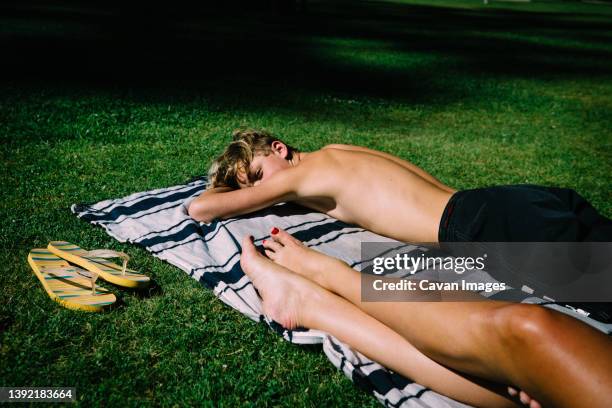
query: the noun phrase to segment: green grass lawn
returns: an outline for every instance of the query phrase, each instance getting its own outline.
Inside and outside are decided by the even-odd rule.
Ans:
[[[35,13],[28,9],[0,16],[0,40],[10,52],[5,62],[12,74],[3,79],[0,97],[0,126],[3,198],[0,202],[0,386],[76,386],[79,402],[85,405],[215,405],[379,406],[374,398],[361,391],[332,366],[318,348],[291,345],[263,326],[227,307],[185,273],[148,255],[143,249],[117,243],[102,231],[76,219],[68,209],[72,203],[91,202],[182,182],[203,172],[230,139],[231,130],[240,126],[265,127],[304,151],[331,143],[359,144],[393,153],[416,163],[456,189],[498,184],[531,183],[572,187],[585,196],[606,216],[612,217],[612,6],[564,2],[504,3],[499,2],[418,0],[385,2],[310,2],[308,13],[288,15],[260,12],[237,15],[171,14],[167,19],[181,22],[153,29],[126,29],[103,13],[90,10],[81,14],[60,7]],[[106,314],[90,314],[62,309],[49,299],[25,261],[30,248],[45,247],[50,240],[68,240],[88,249],[111,248],[124,251],[158,283],[159,290],[145,295],[111,288],[121,300],[121,306]],[[158,13],[156,24],[168,23]]]

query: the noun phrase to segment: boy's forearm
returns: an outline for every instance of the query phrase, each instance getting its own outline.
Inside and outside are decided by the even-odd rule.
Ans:
[[[203,192],[200,196],[213,194],[226,192],[234,190],[233,188],[229,187],[216,187],[214,188],[208,189]]]
[[[210,198],[214,195],[226,193],[233,190],[231,187],[216,187],[214,188],[208,189],[203,192],[195,199],[190,204],[188,210],[189,215],[197,221],[210,222],[219,217],[219,214],[215,214],[213,206],[207,205],[207,201],[211,201]]]
[[[265,181],[256,185],[239,189],[233,189],[225,187],[208,190],[203,193],[189,205],[189,215],[198,221],[209,222],[219,218],[228,218],[253,212],[271,206],[280,202],[291,201],[297,198],[296,189],[299,184],[301,174],[296,167],[277,172]]]

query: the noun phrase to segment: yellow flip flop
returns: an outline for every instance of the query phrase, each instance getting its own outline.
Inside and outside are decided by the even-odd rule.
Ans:
[[[97,274],[70,265],[67,261],[56,256],[47,250],[41,248],[31,250],[28,256],[28,262],[50,297],[61,305],[70,309],[97,312],[102,311],[116,301],[116,296],[104,288],[95,285]]]
[[[54,254],[89,271],[95,272],[103,279],[116,285],[131,288],[143,288],[149,285],[150,281],[149,277],[138,272],[127,268],[127,264],[129,257],[126,253],[109,250],[98,250],[88,251],[68,242],[62,241],[54,241],[48,244],[48,250]],[[121,258],[124,265],[120,266],[107,260],[109,258]]]

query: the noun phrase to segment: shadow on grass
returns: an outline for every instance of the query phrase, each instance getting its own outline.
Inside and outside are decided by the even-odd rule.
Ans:
[[[151,279],[148,287],[140,289],[135,289],[129,292],[135,296],[140,299],[144,299],[149,298],[160,296],[164,293],[162,288],[156,281]]]
[[[139,289],[133,289],[121,287],[121,290],[117,290],[117,286],[113,292],[116,297],[116,301],[108,307],[107,312],[122,310],[127,304],[124,299],[125,294],[129,294],[139,299],[146,299],[163,295],[163,291],[162,287],[153,280],[151,280],[149,286],[145,288]]]
[[[560,3],[550,9],[560,8],[560,12],[532,12],[482,7],[466,8],[440,7],[378,2],[310,2],[307,13],[281,13],[268,2],[234,2],[225,7],[195,6],[183,1],[162,7],[136,2],[129,6],[96,2],[85,5],[66,0],[42,4],[31,1],[2,6],[4,25],[0,40],[6,55],[5,66],[12,72],[9,81],[13,83],[50,83],[152,90],[161,100],[178,93],[190,95],[223,94],[219,102],[259,108],[276,94],[296,90],[326,94],[339,92],[353,97],[372,97],[408,103],[450,103],[470,95],[472,84],[452,78],[457,74],[478,78],[485,75],[546,79],[552,77],[579,78],[610,77],[612,15],[602,15],[598,9],[585,5],[583,13],[564,13]]]
[[[0,333],[7,331],[7,330],[14,322],[14,316],[12,315],[0,315]]]

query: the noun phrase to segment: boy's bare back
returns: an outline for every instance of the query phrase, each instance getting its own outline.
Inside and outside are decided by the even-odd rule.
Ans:
[[[349,150],[331,147],[323,149],[308,155],[296,168],[302,167],[299,175],[302,180],[296,192],[299,198],[297,202],[310,208],[318,210],[343,221],[355,224],[372,231],[401,241],[424,242],[437,242],[439,224],[445,207],[452,194],[452,190],[436,185],[397,161],[391,160],[379,154],[371,153],[367,150]]]

